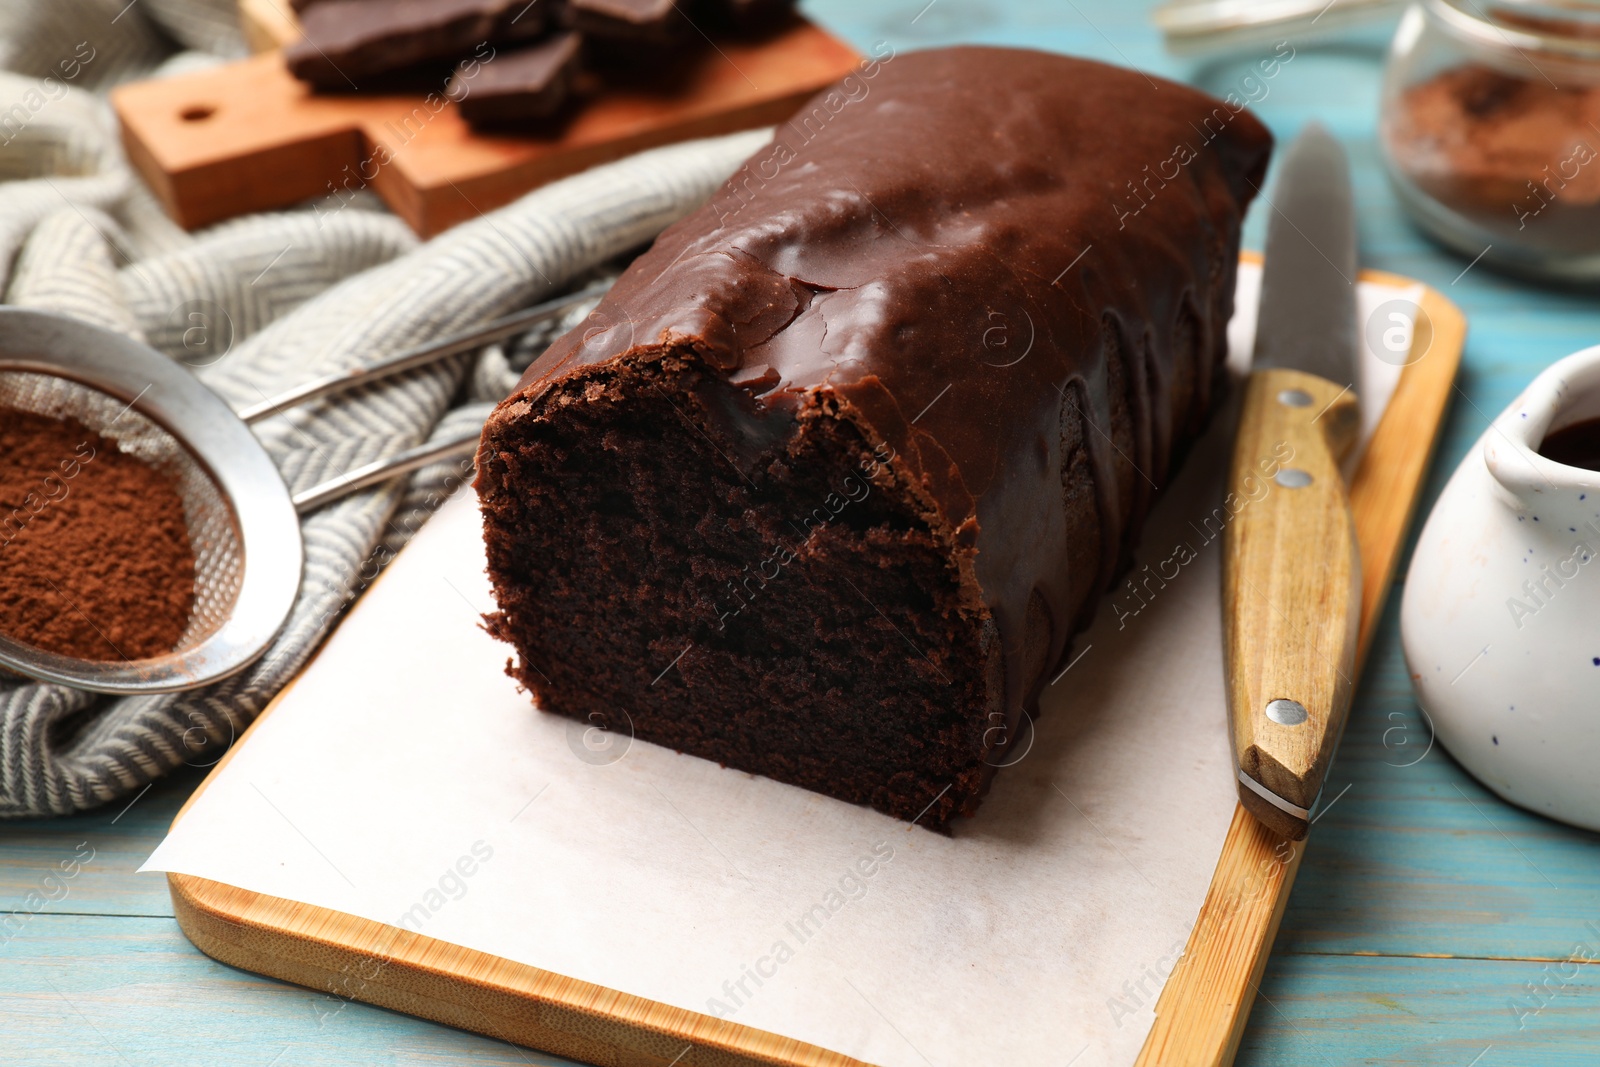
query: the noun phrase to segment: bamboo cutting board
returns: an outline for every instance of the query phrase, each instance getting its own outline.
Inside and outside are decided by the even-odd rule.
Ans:
[[[430,93],[314,93],[290,75],[276,50],[205,71],[122,86],[111,93],[129,158],[174,219],[191,230],[250,212],[283,208],[312,198],[345,197],[367,185],[424,238],[508,202],[543,183],[657,145],[773,124],[790,116],[803,101],[853,70],[860,59],[855,50],[809,22],[799,21],[761,41],[726,40],[702,51],[666,84],[598,88],[554,133],[490,133],[473,131],[439,90]]]
[[[369,920],[176,873],[168,876],[176,915],[187,936],[207,954],[235,966],[581,1060],[600,1064],[846,1067],[859,1061],[790,1038],[665,1005]],[[1156,1005],[1156,1020],[1137,1061],[1140,1067],[1220,1067],[1232,1062],[1305,847],[1272,836],[1241,809],[1236,809],[1198,919]],[[1385,600],[1459,364],[1466,326],[1458,310],[1436,292],[1424,288],[1409,362],[1352,480],[1351,497],[1364,564],[1360,654],[1363,659]],[[1397,276],[1365,271],[1363,281],[1400,289],[1414,284]],[[212,775],[249,741],[249,732]]]

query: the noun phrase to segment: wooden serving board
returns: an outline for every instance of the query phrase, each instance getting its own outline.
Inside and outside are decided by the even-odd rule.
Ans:
[[[782,1067],[866,1067],[858,1060],[783,1036],[655,1002],[366,919],[186,875],[168,875],[177,922],[197,948],[225,963],[351,999],[371,1003],[586,1062],[661,1067],[778,1065]],[[1224,1067],[1233,1061],[1306,844],[1276,837],[1237,806],[1200,914],[1156,1005],[1156,1018],[1136,1067]],[[1359,657],[1363,661],[1386,598],[1444,415],[1461,357],[1466,321],[1450,301],[1424,286],[1408,364],[1351,482],[1352,507],[1364,564]],[[1401,289],[1414,283],[1396,275],[1366,271],[1362,280]],[[185,806],[185,811],[250,739],[249,730]],[[251,731],[278,706],[274,701]]]
[[[546,182],[652,146],[776,123],[792,114],[804,100],[854,69],[860,58],[852,48],[809,22],[801,21],[759,41],[723,40],[699,53],[664,84],[600,87],[554,132],[489,134],[471,130],[438,85],[435,93],[315,93],[289,74],[277,50],[194,74],[124,85],[111,93],[129,158],[175,219],[187,229],[369,186],[424,238],[505,203]]]

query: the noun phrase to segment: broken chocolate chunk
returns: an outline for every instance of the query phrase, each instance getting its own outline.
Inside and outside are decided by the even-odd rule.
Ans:
[[[446,92],[457,102],[463,119],[474,125],[493,125],[548,118],[556,114],[567,100],[580,63],[582,40],[578,33],[562,32],[531,46],[499,53],[471,76],[459,69],[451,80]]]

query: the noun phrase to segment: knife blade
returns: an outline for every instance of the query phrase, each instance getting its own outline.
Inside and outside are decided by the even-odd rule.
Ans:
[[[1337,384],[1354,388],[1358,357],[1356,311],[1357,248],[1353,198],[1348,163],[1340,143],[1320,124],[1310,123],[1286,151],[1272,197],[1252,370],[1284,367],[1311,373]]]
[[[1272,196],[1252,373],[1246,385],[1228,483],[1231,520],[1224,532],[1224,639],[1231,738],[1241,803],[1267,827],[1291,839],[1303,839],[1347,716],[1352,689],[1360,597],[1360,561],[1341,463],[1356,445],[1360,422],[1357,398],[1356,237],[1348,163],[1337,141],[1321,125],[1310,124],[1286,151]]]

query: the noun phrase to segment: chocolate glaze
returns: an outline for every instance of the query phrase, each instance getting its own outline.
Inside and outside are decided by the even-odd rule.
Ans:
[[[1068,641],[1125,558],[1154,491],[1168,476],[1175,445],[1203,423],[1226,348],[1239,224],[1266,166],[1272,139],[1257,119],[1186,87],[1094,62],[1023,50],[969,47],[872,58],[839,85],[814,98],[701,209],[670,228],[621,278],[587,325],[564,336],[533,364],[485,428],[486,449],[502,424],[533,415],[551,386],[628,361],[690,356],[741,387],[750,402],[725,405],[725,433],[746,443],[741,464],[785,441],[816,417],[849,419],[871,443],[893,447],[898,476],[960,569],[965,609],[994,618],[1003,641],[1007,722],[1014,728],[1062,661]],[[1063,418],[1080,402],[1092,430],[1081,434],[1093,469],[1102,558],[1070,559],[1064,547],[1082,523],[1064,492]],[[1198,361],[1185,410],[1173,413],[1176,346]],[[1126,404],[1114,400],[1107,375],[1124,379]],[[1121,351],[1123,370],[1108,366],[1107,351]]]

